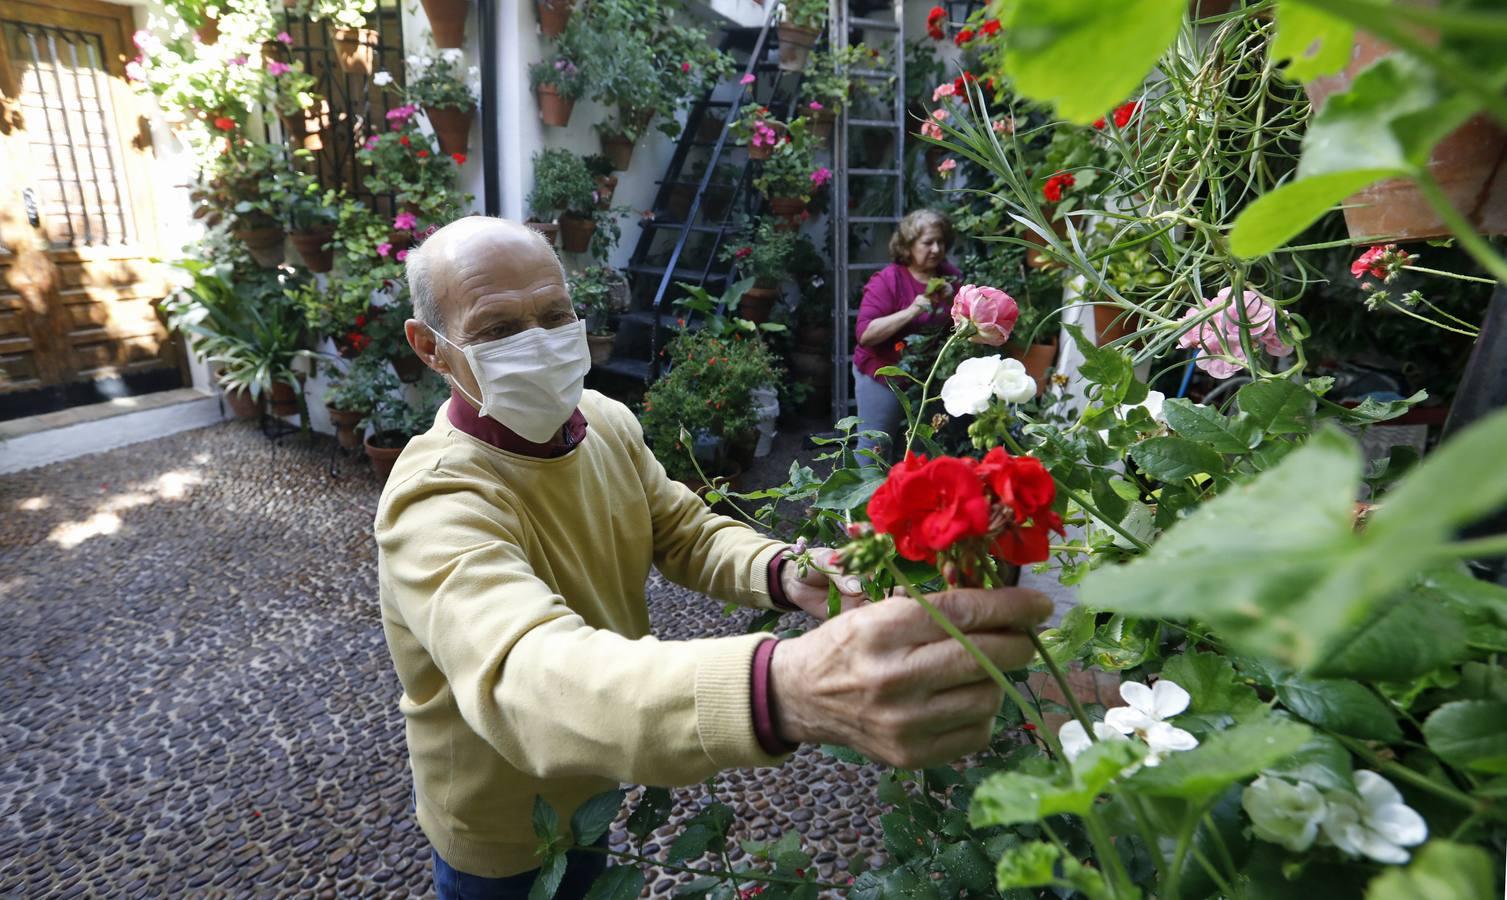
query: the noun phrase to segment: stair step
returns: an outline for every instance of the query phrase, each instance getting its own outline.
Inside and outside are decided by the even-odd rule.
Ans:
[[[853,216],[848,218],[849,224],[894,224],[901,221],[901,217],[887,216]]]
[[[853,127],[876,128],[892,128],[896,127],[896,122],[892,119],[862,119],[850,118],[845,121],[847,125]]]
[[[648,229],[659,228],[670,228],[678,230],[685,227],[685,222],[669,219],[659,219],[649,220],[641,219],[639,223],[641,227]],[[699,225],[692,225],[688,230],[698,233],[717,233],[724,230],[721,226]]]
[[[848,23],[852,28],[869,29],[878,29],[894,31],[898,31],[898,25],[892,20],[885,20],[855,17],[850,19]]]
[[[641,325],[647,328],[652,328],[657,317],[662,332],[666,330],[675,330],[681,328],[680,321],[684,320],[684,316],[678,316],[672,313],[661,313],[657,315],[651,311],[643,310],[623,313],[618,317],[621,322],[630,322]]]
[[[648,361],[618,357],[613,357],[601,364],[592,366],[593,371],[598,371],[635,379],[645,383],[649,382],[650,370],[650,365]]]
[[[847,170],[847,174],[851,176],[898,176],[902,174],[901,169],[889,168],[851,168]]]

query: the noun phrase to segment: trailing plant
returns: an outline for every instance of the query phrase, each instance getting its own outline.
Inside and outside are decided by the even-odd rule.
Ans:
[[[733,261],[742,276],[754,279],[754,284],[760,287],[771,287],[789,278],[799,245],[806,240],[798,231],[780,229],[768,218],[754,218],[740,231],[735,240],[723,247],[720,258],[724,261]]]
[[[378,73],[374,80],[390,89],[402,98],[405,104],[427,109],[444,109],[467,110],[475,107],[479,91],[479,68],[472,65],[462,72],[463,51],[457,48],[441,49],[433,56],[413,54],[406,58],[407,77],[404,84],[398,86],[389,73]]]
[[[529,71],[531,88],[536,89],[545,85],[553,87],[564,100],[575,100],[585,94],[589,86],[576,63],[562,56],[558,56],[552,60],[542,60],[531,65]]]
[[[788,23],[803,28],[822,30],[828,21],[828,4],[820,0],[782,0],[782,20]]]
[[[626,311],[628,300],[628,286],[626,278],[621,271],[605,265],[590,266],[573,272],[568,280],[567,287],[578,317],[585,321],[590,333],[602,335],[611,333],[611,315]]]
[[[528,204],[533,215],[543,221],[551,221],[567,214],[590,218],[596,210],[595,181],[582,159],[569,151],[558,148],[547,148],[536,153],[533,158],[534,186],[528,197]]]
[[[360,424],[361,428],[370,428],[377,434],[392,433],[408,439],[428,431],[433,425],[439,409],[450,396],[450,390],[446,381],[427,368],[417,384],[407,391],[391,373],[391,368],[383,366],[372,374],[378,385],[376,401]]]
[[[753,180],[754,187],[766,198],[800,198],[808,202],[815,192],[825,186],[831,176],[830,169],[815,165],[814,150],[807,137],[808,119],[800,116],[786,125],[786,132],[774,148],[773,152]]]
[[[398,207],[412,213],[423,224],[443,224],[459,216],[471,198],[457,190],[456,160],[436,155],[435,146],[430,137],[420,132],[415,121],[417,106],[406,105],[390,109],[386,115],[390,130],[369,137],[357,153],[358,160],[370,169],[364,184],[374,193],[392,193]]]
[[[854,69],[881,69],[884,63],[880,50],[858,43],[836,50],[814,50],[801,80],[801,96],[808,113],[814,115],[826,110],[835,115],[849,104],[866,98],[882,96],[884,82],[871,78],[855,78],[852,73]]]
[[[385,361],[370,357],[364,357],[353,362],[345,369],[334,374],[324,395],[324,403],[333,409],[368,414],[381,402],[402,388],[390,366]]]

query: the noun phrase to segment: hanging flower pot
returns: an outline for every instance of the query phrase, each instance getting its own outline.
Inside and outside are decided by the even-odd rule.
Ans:
[[[201,44],[208,45],[215,45],[220,37],[219,22],[218,17],[206,17],[204,23],[194,30]]]
[[[595,178],[597,206],[600,209],[609,209],[618,183],[618,177],[611,175],[600,175]]]
[[[429,22],[434,44],[438,49],[448,49],[461,48],[464,43],[466,21],[470,6],[469,0],[422,0],[422,4]]]
[[[264,63],[273,62],[286,62],[288,57],[288,47],[274,38],[261,42],[261,53]]]
[[[1453,207],[1465,215],[1479,234],[1507,234],[1507,131],[1483,114],[1464,122],[1434,147],[1427,168]],[[1351,239],[1385,238],[1419,240],[1449,236],[1450,231],[1409,179],[1390,179],[1368,186],[1344,200],[1344,215]],[[1351,64],[1340,74],[1314,80],[1305,87],[1316,110],[1332,95],[1348,88],[1357,74],[1376,60],[1394,53],[1394,48],[1364,31],[1356,32]]]
[[[380,481],[385,482],[411,436],[397,431],[383,431],[364,438],[364,447],[373,469]]]
[[[280,225],[271,225],[262,227],[242,228],[233,229],[233,235],[244,244],[258,265],[264,268],[277,268],[285,259],[284,241],[286,236]]]
[[[656,110],[652,108],[632,108],[619,105],[619,120],[629,125],[634,133],[643,134],[656,115]]]
[[[379,42],[379,33],[373,29],[338,27],[333,30],[333,38],[338,62],[343,71],[348,73],[366,76],[372,74],[376,55],[376,48]]]
[[[539,20],[541,34],[546,37],[554,38],[562,34],[566,28],[574,9],[574,0],[536,0],[535,5]]]
[[[769,199],[768,204],[772,214],[782,219],[781,230],[793,230],[799,226],[801,217],[807,207],[807,200],[799,197],[775,197]]]
[[[557,224],[532,221],[527,221],[525,224],[541,234],[549,245],[555,246],[559,227]]]
[[[592,366],[600,366],[610,360],[615,340],[615,334],[588,334],[587,339]]]
[[[442,153],[448,155],[468,153],[469,137],[474,117],[474,107],[467,107],[463,109],[437,108],[425,108],[425,112],[434,130]]]
[[[811,111],[809,117],[811,124],[811,133],[817,140],[818,146],[824,149],[830,148],[835,125],[836,113],[829,107],[825,107],[819,110]]]
[[[289,237],[307,269],[315,273],[329,272],[333,266],[334,251],[325,247],[333,238],[333,230],[329,228],[320,228],[311,230],[294,232]]]
[[[779,47],[779,67],[782,71],[799,72],[805,69],[811,50],[815,47],[821,30],[798,26],[787,22],[781,22],[778,27]]]
[[[561,248],[567,252],[576,253],[586,253],[597,226],[594,218],[563,214],[558,219]]]
[[[360,411],[342,410],[326,406],[332,424],[336,427],[339,446],[345,450],[352,450],[362,445],[362,437],[356,433],[356,429],[364,416]]]
[[[630,167],[635,145],[634,141],[621,134],[600,133],[600,139],[603,153],[612,163],[614,170],[625,171]]]
[[[540,84],[535,89],[537,105],[542,123],[547,126],[558,127],[565,127],[569,124],[575,101],[561,96],[556,86],[551,84]]]
[[[291,147],[313,151],[323,150],[322,132],[328,120],[328,102],[320,99],[321,109],[308,109],[294,115],[279,115]]]
[[[1095,324],[1096,344],[1101,347],[1132,334],[1137,329],[1138,317],[1114,305],[1097,305],[1093,307]]]
[[[779,290],[777,286],[760,286],[756,284],[743,293],[738,305],[737,316],[758,324],[768,322],[773,308],[779,297]]]

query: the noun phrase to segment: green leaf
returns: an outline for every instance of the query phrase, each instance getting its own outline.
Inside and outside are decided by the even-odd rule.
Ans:
[[[1507,501],[1507,466],[1502,465],[1503,448],[1507,446],[1507,410],[1500,410],[1476,422],[1436,449],[1390,492],[1371,517],[1366,530],[1367,538],[1396,537],[1398,545],[1419,542],[1430,544],[1446,537],[1454,530],[1501,508]]]
[[[1410,681],[1464,656],[1466,652],[1466,629],[1459,616],[1453,609],[1441,605],[1437,598],[1411,589],[1397,596],[1364,618],[1358,626],[1340,635],[1326,647],[1313,671],[1314,675],[1389,682]]]
[[[933,858],[933,871],[942,873],[952,890],[943,889],[939,892],[946,896],[956,897],[964,891],[972,893],[987,893],[990,887],[990,861],[978,843],[970,841],[949,844]]]
[[[1254,775],[1288,756],[1304,744],[1313,733],[1308,727],[1276,716],[1268,716],[1260,720],[1242,723],[1208,737],[1197,747],[1189,751],[1167,754],[1158,766],[1140,769],[1127,783],[1128,788],[1145,794],[1202,800],[1217,795],[1234,783]]]
[[[1330,730],[1358,738],[1389,741],[1400,741],[1403,735],[1395,720],[1395,713],[1377,696],[1356,681],[1288,676],[1276,682],[1277,697],[1285,707],[1300,718]]]
[[[563,853],[551,854],[542,864],[528,894],[528,900],[552,900],[558,890],[566,871],[567,865],[567,856]]]
[[[713,841],[717,840],[721,835],[706,823],[688,824],[672,842],[667,852],[668,860],[674,862],[700,857],[707,852]]]
[[[1496,882],[1497,863],[1488,852],[1478,847],[1457,844],[1442,840],[1434,840],[1425,845],[1406,868],[1396,867],[1387,869],[1369,883],[1365,900],[1488,900],[1500,896]]]
[[[1262,195],[1246,206],[1237,218],[1230,233],[1229,244],[1231,250],[1238,258],[1253,259],[1271,253],[1305,230],[1342,200],[1374,182],[1405,173],[1395,168],[1373,168],[1337,172],[1290,182]]]
[[[573,814],[571,820],[571,829],[578,846],[591,846],[606,832],[613,822],[626,795],[626,790],[616,789],[595,795],[583,803]]]
[[[1232,664],[1224,656],[1194,651],[1172,658],[1164,665],[1161,676],[1184,688],[1190,696],[1189,712],[1201,715],[1214,715],[1225,713],[1238,720],[1263,714],[1266,708],[1250,686],[1240,682]]]
[[[894,859],[901,863],[927,855],[930,851],[930,844],[925,830],[903,812],[891,812],[880,817],[886,851]]]
[[[1001,892],[1013,889],[1050,886],[1055,882],[1054,871],[1056,864],[1061,857],[1061,852],[1056,845],[1042,841],[1032,841],[1012,848],[1001,856],[996,868],[997,887]]]
[[[1264,429],[1251,416],[1243,411],[1229,417],[1210,406],[1195,404],[1185,398],[1172,398],[1165,401],[1164,412],[1169,427],[1183,437],[1207,446],[1220,453],[1243,453],[1255,448],[1262,440]]]
[[[540,795],[536,795],[533,807],[532,818],[533,829],[537,837],[543,842],[547,844],[553,843],[559,832],[559,820],[558,815],[551,805]]]
[[[992,775],[974,792],[969,811],[969,821],[975,828],[1034,822],[1049,816],[1068,813],[1084,815],[1102,791],[1127,768],[1139,761],[1147,751],[1142,744],[1126,741],[1101,741],[1095,743],[1073,761],[1071,778],[1065,780],[1060,772],[1050,779],[1016,772],[1003,772]]]
[[[1297,82],[1305,82],[1341,71],[1350,62],[1355,30],[1348,22],[1317,9],[1297,3],[1282,3],[1277,10],[1277,33],[1270,51],[1271,58],[1290,60],[1284,70],[1287,77]]]
[[[857,765],[867,765],[872,762],[862,754],[849,748],[837,745],[824,744],[819,746],[823,753],[845,763]]]
[[[669,790],[661,787],[646,787],[641,799],[626,823],[629,832],[642,841],[651,833],[667,823],[674,804]]]
[[[1186,7],[1184,0],[1120,0],[1107,4],[1099,0],[1018,0],[1007,13],[1006,30],[1009,36],[1003,66],[1020,94],[1056,106],[1059,116],[1077,124],[1089,124],[1134,93],[1178,32]]]
[[[819,489],[817,499],[812,505],[817,508],[846,511],[862,506],[885,481],[885,473],[876,466],[865,466],[858,468],[844,468],[836,470]]]
[[[1272,765],[1265,771],[1308,783],[1327,790],[1354,793],[1356,789],[1354,784],[1352,759],[1348,750],[1334,738],[1316,731],[1308,740],[1288,757]]]
[[[1494,774],[1507,774],[1507,703],[1489,700],[1463,700],[1445,704],[1433,712],[1423,724],[1423,733],[1429,748],[1443,760],[1453,765]]]
[[[1145,386],[1136,378],[1132,361],[1129,356],[1113,348],[1099,347],[1092,341],[1087,339],[1078,325],[1064,325],[1084,358],[1078,369],[1083,377],[1101,388],[1097,399],[1108,408],[1123,403],[1137,403],[1145,398]]]
[[[1247,384],[1238,391],[1237,400],[1240,410],[1248,414],[1262,430],[1269,434],[1307,433],[1316,407],[1317,399],[1308,389],[1289,380],[1263,380]]]
[[[585,900],[633,900],[641,894],[645,881],[645,875],[641,869],[631,866],[610,866],[595,881],[585,896]]]
[[[1428,396],[1426,391],[1419,391],[1409,397],[1401,400],[1381,401],[1369,396],[1355,407],[1336,411],[1340,421],[1347,425],[1360,426],[1376,424],[1394,419],[1404,414],[1413,406],[1423,401]]]
[[[1058,627],[1043,631],[1040,635],[1041,643],[1059,664],[1073,661],[1080,655],[1085,646],[1093,639],[1095,631],[1095,614],[1084,606],[1074,606],[1064,616]]]
[[[1164,482],[1171,482],[1199,474],[1219,474],[1225,470],[1221,456],[1210,448],[1179,437],[1155,437],[1144,441],[1131,449],[1131,457],[1150,476]]]

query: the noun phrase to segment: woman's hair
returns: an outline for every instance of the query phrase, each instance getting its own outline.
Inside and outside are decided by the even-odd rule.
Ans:
[[[889,250],[893,260],[898,263],[910,264],[910,247],[928,226],[935,225],[940,228],[945,245],[950,249],[955,235],[954,228],[949,218],[943,213],[937,210],[928,208],[912,211],[903,218],[889,240]]]

